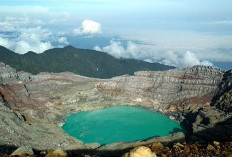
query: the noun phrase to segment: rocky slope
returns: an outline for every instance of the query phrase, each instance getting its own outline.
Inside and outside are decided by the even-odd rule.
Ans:
[[[148,144],[157,141],[168,143],[178,140],[183,140],[183,134],[176,134],[163,138],[157,139],[157,138],[146,141],[140,141],[132,143],[122,143],[107,145],[100,148],[98,144],[84,145],[79,141],[65,134],[60,127],[65,120],[66,116],[74,112],[98,109],[115,105],[133,105],[161,112],[173,119],[178,121],[188,129],[188,141],[200,141],[215,140],[209,137],[221,138],[219,140],[231,138],[231,120],[232,115],[230,111],[231,105],[231,71],[225,72],[219,69],[206,66],[195,66],[190,68],[173,70],[161,72],[148,72],[146,71],[136,72],[134,76],[122,76],[109,79],[99,79],[84,77],[67,72],[63,73],[42,73],[35,75],[23,72],[19,72],[1,62],[0,67],[0,120],[0,127],[2,131],[0,133],[0,145],[4,146],[25,146],[30,145],[33,149],[40,150],[45,150],[60,147],[66,150],[75,150],[82,149],[103,152],[122,150],[126,150],[136,146]]]

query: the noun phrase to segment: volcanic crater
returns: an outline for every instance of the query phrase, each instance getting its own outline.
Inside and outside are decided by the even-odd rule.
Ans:
[[[0,130],[0,145],[2,149],[10,151],[12,147],[29,146],[36,150],[50,150],[56,148],[61,148],[68,151],[85,151],[89,152],[93,151],[101,154],[118,151],[121,153],[137,146],[160,142],[168,144],[179,141],[196,141],[200,142],[217,140],[221,141],[231,139],[232,135],[232,126],[231,122],[232,114],[232,102],[231,98],[232,84],[232,71],[226,72],[216,68],[208,66],[197,66],[181,69],[176,69],[165,71],[141,71],[137,72],[132,76],[126,75],[105,79],[90,78],[68,72],[58,73],[41,73],[34,75],[24,72],[19,72],[4,63],[0,63]],[[117,143],[101,146],[96,143],[84,145],[82,142],[66,134],[61,128],[67,116],[75,112],[95,110],[119,105],[138,106],[153,111],[159,112],[180,123],[188,132],[188,134],[178,133],[174,133],[164,137],[157,137],[146,140],[127,143]]]

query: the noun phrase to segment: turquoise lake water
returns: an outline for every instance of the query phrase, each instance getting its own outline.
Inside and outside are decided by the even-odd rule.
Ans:
[[[90,143],[98,143],[102,145],[107,144],[118,142],[131,142],[139,140],[143,140],[148,139],[154,137],[159,137],[166,136],[170,133],[182,131],[181,126],[176,122],[171,120],[160,113],[154,112],[137,107],[123,106],[116,106],[98,110],[83,112],[72,114],[66,118],[66,122],[62,127],[63,130],[70,135],[84,142],[85,144]]]

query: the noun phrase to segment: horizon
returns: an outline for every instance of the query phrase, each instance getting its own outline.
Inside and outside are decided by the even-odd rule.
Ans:
[[[44,53],[46,51],[52,50],[55,49],[61,49],[69,47],[72,47],[76,49],[83,50],[89,50],[93,51],[93,52],[98,50],[80,48],[70,45],[66,45],[68,46],[60,47],[56,47],[49,49],[48,49],[41,53],[37,53],[32,51],[29,51],[23,54],[21,54],[15,53],[19,55],[24,55],[29,53],[38,54],[38,55]],[[214,65],[202,65],[198,64],[200,65],[196,65],[185,67],[179,67],[171,66],[172,67],[175,69],[193,68],[195,66],[202,66],[215,68],[225,71],[225,72],[228,71],[232,70],[232,68],[229,66],[227,66],[231,68],[226,69],[225,67],[225,69],[218,67]],[[117,58],[115,59],[127,59],[138,60],[140,59],[128,58],[124,58],[120,57],[122,58]],[[99,52],[103,53],[107,55],[109,55],[113,57],[116,58],[106,52],[105,52],[97,51]],[[157,63],[169,66],[171,65],[169,65],[163,63],[155,62],[153,63]],[[150,62],[144,61],[145,62],[153,64],[152,63],[154,62]],[[172,70],[174,69],[170,69],[168,70]],[[142,59],[141,61],[143,61]]]
[[[93,0],[70,0],[63,2],[56,0],[47,1],[39,0],[30,1],[24,0],[19,2],[15,0],[7,1],[0,0],[0,45],[20,54],[30,51],[37,53],[41,53],[49,49],[63,47],[71,45],[77,48],[91,49],[105,52],[117,58],[128,58],[141,60],[149,62],[156,62],[177,67],[186,67],[196,65],[212,65],[227,70],[232,68],[232,11],[229,4],[232,4],[230,0],[223,0],[219,2],[215,0],[208,1],[192,0],[187,1],[167,0],[160,0],[152,1],[146,0],[142,2],[137,0],[136,1],[126,0],[122,2],[114,0],[110,1],[102,0],[97,1]]]

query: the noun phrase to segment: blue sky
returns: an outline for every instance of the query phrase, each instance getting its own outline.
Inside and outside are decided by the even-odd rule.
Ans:
[[[151,62],[159,62],[180,67],[192,66],[197,64],[214,65],[224,62],[227,67],[232,67],[232,27],[232,1],[228,0],[148,0],[80,0],[68,0],[64,1],[58,0],[52,0],[48,1],[42,0],[0,0],[0,44],[10,49],[22,54],[28,51],[33,51],[40,53],[47,49],[55,47],[62,47],[70,44],[77,47],[94,49],[106,52],[116,57],[131,58],[139,59]],[[92,43],[88,45],[80,41],[88,41],[88,38]]]

